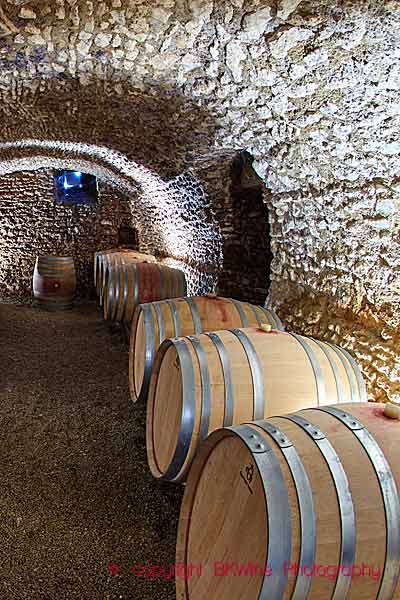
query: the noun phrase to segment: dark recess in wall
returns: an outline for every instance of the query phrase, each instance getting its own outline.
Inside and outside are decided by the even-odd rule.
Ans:
[[[258,304],[264,304],[270,285],[270,267],[272,259],[272,254],[270,246],[270,231],[267,207],[263,200],[265,186],[262,180],[254,170],[252,165],[254,158],[246,151],[240,151],[232,161],[230,190],[232,210],[232,225],[235,235],[224,241],[224,260],[222,272],[219,281],[219,292],[237,299]]]
[[[124,224],[119,227],[118,234],[118,246],[122,246],[131,248],[137,250],[139,249],[139,238],[137,229]]]

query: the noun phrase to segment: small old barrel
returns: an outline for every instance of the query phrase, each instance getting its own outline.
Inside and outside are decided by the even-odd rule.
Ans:
[[[187,474],[201,440],[215,429],[314,406],[367,400],[364,382],[356,362],[346,351],[334,345],[298,335],[274,330],[268,333],[255,328],[221,331],[165,340],[157,352],[150,378],[147,411],[147,443],[148,461],[152,474],[157,478],[172,481],[182,480]]]
[[[233,299],[220,297],[211,294],[207,296],[187,297],[139,305],[134,314],[131,330],[129,360],[129,385],[132,400],[144,399],[147,394],[150,374],[156,352],[161,343],[167,338],[197,334],[214,330],[253,326],[268,324],[273,328],[283,330],[283,326],[279,318],[273,311]]]
[[[103,288],[105,284],[105,276],[107,268],[107,264],[120,260],[123,255],[126,260],[134,260],[152,262],[156,262],[156,258],[152,255],[147,254],[127,248],[117,248],[115,249],[111,249],[105,250],[95,253],[94,258],[94,282],[97,294],[99,298],[100,305],[102,305],[103,295]]]
[[[186,278],[183,271],[151,262],[132,260],[124,256],[118,257],[112,255],[106,267],[105,282],[103,293],[103,315],[106,320],[125,321],[131,323],[134,311],[138,304],[169,298],[185,296],[187,292]]]
[[[324,600],[388,600],[400,598],[400,454],[399,449],[400,421],[384,417],[384,405],[365,403],[315,408],[215,431],[202,445],[189,475],[182,504],[178,533],[176,564],[183,564],[176,579],[177,597],[181,600],[260,600]],[[190,575],[184,580],[185,570]]]
[[[51,310],[60,310],[67,309],[72,307],[76,286],[76,276],[75,272],[74,261],[72,257],[46,255],[40,256],[36,260],[33,277],[33,293],[35,305]]]

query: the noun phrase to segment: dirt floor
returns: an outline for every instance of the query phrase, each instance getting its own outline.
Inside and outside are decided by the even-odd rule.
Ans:
[[[153,479],[147,467],[145,444],[145,412],[143,406],[133,405],[129,396],[127,375],[128,353],[120,330],[111,331],[94,304],[77,306],[71,312],[51,313],[30,307],[0,304],[0,600],[47,599],[111,600],[118,599],[171,600],[175,598],[174,581],[140,576],[144,569],[131,573],[133,565],[169,566],[174,563],[176,532],[182,489],[172,484],[162,484]]]

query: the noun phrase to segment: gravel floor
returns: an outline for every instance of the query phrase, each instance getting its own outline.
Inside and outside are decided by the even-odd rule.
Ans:
[[[145,410],[130,402],[127,379],[128,353],[121,334],[104,323],[95,304],[82,305],[64,313],[50,313],[26,306],[0,305],[0,600],[47,599],[111,600],[118,599],[171,600],[175,598],[174,580],[158,577],[152,579],[130,572],[133,565],[169,566],[174,563],[177,521],[182,491],[180,487],[154,481],[147,468],[145,445]]]

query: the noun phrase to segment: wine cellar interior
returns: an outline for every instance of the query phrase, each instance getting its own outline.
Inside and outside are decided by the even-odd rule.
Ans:
[[[0,454],[0,600],[117,600],[258,600],[400,599],[400,1],[386,0],[0,0]]]

